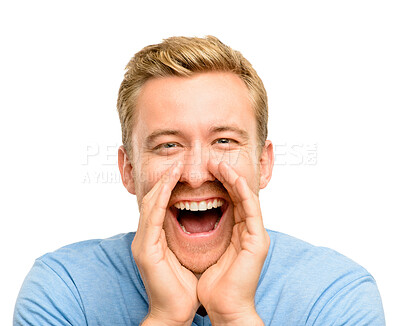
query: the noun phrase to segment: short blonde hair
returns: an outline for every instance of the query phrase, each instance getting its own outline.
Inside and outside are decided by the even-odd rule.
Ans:
[[[171,37],[158,44],[147,46],[134,55],[127,65],[125,74],[119,90],[117,107],[121,124],[123,144],[130,159],[132,159],[132,134],[137,118],[136,102],[141,89],[145,82],[152,78],[175,76],[189,77],[196,73],[215,71],[232,72],[241,78],[249,90],[249,96],[254,108],[257,123],[258,143],[261,151],[267,138],[268,108],[267,95],[262,81],[250,63],[245,59],[241,53],[232,49],[213,36],[206,36],[205,38],[189,37]]]

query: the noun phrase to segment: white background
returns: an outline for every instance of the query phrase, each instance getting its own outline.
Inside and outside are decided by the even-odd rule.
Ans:
[[[242,53],[252,62],[265,84],[269,97],[270,113],[269,138],[276,146],[276,164],[270,185],[260,193],[265,227],[287,233],[317,245],[333,248],[367,268],[376,279],[382,297],[388,325],[400,325],[399,306],[399,243],[398,239],[399,201],[399,131],[400,89],[399,10],[395,1],[288,1],[244,2],[242,1],[166,1],[162,2],[106,1],[11,1],[0,4],[1,56],[0,67],[1,213],[0,325],[10,325],[14,305],[19,289],[36,257],[70,243],[93,238],[102,238],[136,229],[138,218],[136,198],[128,194],[119,179],[115,152],[120,142],[120,127],[116,109],[117,94],[126,64],[132,55],[143,47],[174,35],[201,36],[212,34]]]

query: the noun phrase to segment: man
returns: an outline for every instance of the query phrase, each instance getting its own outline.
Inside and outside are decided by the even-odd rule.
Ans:
[[[15,308],[14,325],[164,325],[362,325],[384,325],[383,309],[375,281],[367,271],[350,260],[329,249],[316,247],[280,233],[264,229],[258,194],[259,190],[266,187],[271,177],[274,160],[271,142],[267,138],[267,96],[262,82],[248,61],[238,52],[233,50],[214,37],[198,38],[176,37],[143,49],[131,59],[120,88],[117,106],[122,126],[123,144],[119,150],[118,163],[124,186],[137,197],[140,213],[139,225],[136,234],[130,233],[103,240],[93,240],[71,245],[39,258],[24,282]]]

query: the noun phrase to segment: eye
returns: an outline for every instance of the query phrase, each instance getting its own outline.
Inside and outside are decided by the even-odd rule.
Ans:
[[[216,142],[216,143],[223,144],[238,143],[237,141],[229,138],[219,138],[221,139],[217,139]]]
[[[165,143],[160,145],[159,144],[158,148],[164,148],[162,149],[167,148],[165,149],[174,147],[177,145],[174,143]]]
[[[221,144],[229,144],[231,141],[231,139],[227,138],[219,138],[221,139],[217,139],[216,143]]]
[[[174,143],[165,143],[158,145],[153,149],[158,150],[167,149],[175,147],[178,144]]]
[[[177,148],[179,144],[172,142],[166,142],[168,143],[163,143],[156,146],[153,150],[160,153],[167,153],[172,149]]]

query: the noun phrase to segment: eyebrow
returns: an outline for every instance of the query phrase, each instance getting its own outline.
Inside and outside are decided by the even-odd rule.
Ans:
[[[148,148],[154,142],[156,138],[163,136],[173,135],[174,136],[180,136],[184,135],[180,131],[171,129],[158,129],[154,131],[147,137],[146,136],[145,143]]]
[[[208,132],[212,134],[229,131],[237,134],[246,141],[250,138],[248,132],[238,127],[230,125],[216,125],[218,126],[213,126],[208,129]],[[183,133],[180,131],[172,129],[158,129],[154,131],[150,134],[150,135],[146,137],[145,142],[146,146],[151,146],[151,145],[158,137],[165,136],[179,136],[183,137]]]
[[[228,131],[233,132],[237,134],[242,138],[247,141],[249,139],[249,135],[247,131],[245,131],[245,130],[233,125],[220,125],[216,126],[213,126],[209,128],[209,132],[214,134],[215,133],[224,132]]]

